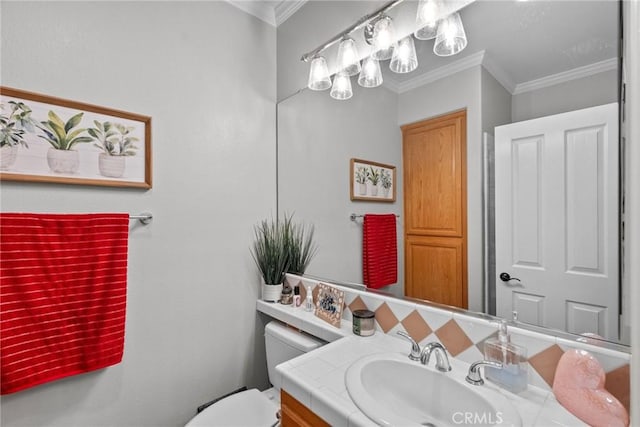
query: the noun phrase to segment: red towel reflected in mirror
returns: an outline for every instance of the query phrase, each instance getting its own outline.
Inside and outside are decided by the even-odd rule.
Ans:
[[[363,222],[363,282],[367,287],[376,289],[393,284],[397,283],[397,249],[396,218],[396,214],[365,214]]]

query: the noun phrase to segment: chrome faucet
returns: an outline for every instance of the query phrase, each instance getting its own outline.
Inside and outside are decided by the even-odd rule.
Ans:
[[[408,356],[411,360],[418,361],[421,359],[421,353],[419,345],[417,343],[407,332],[403,331],[398,331],[397,334],[410,341],[412,345],[411,351],[409,355]]]
[[[420,356],[420,360],[423,365],[428,365],[432,352],[436,351],[435,352],[436,356],[436,370],[443,372],[447,372],[451,371],[451,367],[449,361],[445,347],[441,344],[437,342],[431,342],[426,345],[422,351]]]
[[[502,369],[503,365],[500,363],[486,360],[482,360],[472,363],[469,369],[468,374],[466,377],[467,382],[473,385],[483,385],[484,381],[481,376],[480,371],[481,366],[487,366],[495,368]]]

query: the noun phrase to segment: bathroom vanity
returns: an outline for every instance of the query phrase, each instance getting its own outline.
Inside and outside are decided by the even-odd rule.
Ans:
[[[558,403],[551,390],[555,365],[561,354],[569,348],[584,348],[596,356],[608,374],[619,375],[628,369],[630,356],[624,352],[512,327],[513,340],[530,349],[528,390],[515,395],[489,382],[476,386],[467,384],[465,380],[470,364],[483,358],[481,351],[483,341],[495,333],[497,326],[482,318],[408,301],[336,286],[346,293],[345,307],[341,328],[336,328],[300,308],[257,301],[257,311],[330,342],[325,346],[277,366],[277,373],[281,376],[284,425],[305,425],[374,426],[381,423],[373,420],[396,418],[394,424],[434,425],[436,421],[441,425],[482,425],[545,426],[550,425],[569,426],[586,425]],[[434,360],[426,366],[408,359],[412,344],[396,335],[399,330],[407,330],[422,345],[434,341],[440,342],[448,349],[452,370],[444,373],[436,371]],[[376,313],[376,332],[372,337],[355,336],[351,329],[351,311],[364,306]],[[421,413],[430,394],[438,400],[433,408],[441,409],[440,418],[428,419]],[[475,396],[481,397],[481,406],[468,406]],[[410,400],[417,394],[424,399],[418,405]],[[623,402],[625,391],[611,391]],[[424,320],[427,330],[415,326]],[[364,383],[353,386],[353,378]],[[295,277],[296,282],[302,279],[306,285],[310,280]]]

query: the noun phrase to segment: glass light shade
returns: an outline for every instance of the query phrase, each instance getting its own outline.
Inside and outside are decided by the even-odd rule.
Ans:
[[[381,60],[386,60],[391,58],[395,47],[395,32],[392,20],[389,16],[384,16],[375,23],[373,33],[372,51],[374,59]]]
[[[369,88],[376,87],[381,85],[383,81],[380,65],[378,60],[370,56],[363,60],[362,69],[359,76],[358,80],[358,84],[363,87]]]
[[[436,55],[441,56],[450,56],[458,53],[464,49],[467,44],[467,40],[466,36],[459,13],[454,13],[445,18],[439,23],[437,35],[433,50]]]
[[[399,41],[397,47],[394,49],[392,58],[390,64],[390,69],[396,73],[407,73],[417,69],[418,63],[413,37],[410,35]]]
[[[420,40],[429,40],[435,38],[437,35],[438,22],[437,17],[439,17],[442,7],[440,0],[420,0],[417,11],[416,20],[416,25],[418,29],[414,32],[415,37]]]
[[[338,100],[346,100],[352,97],[353,93],[351,83],[350,76],[344,72],[338,72],[334,77],[333,83],[330,94],[331,97]]]
[[[343,71],[350,76],[356,75],[361,71],[361,67],[355,41],[351,38],[345,38],[340,43],[338,49],[337,63],[339,71]]]
[[[325,90],[331,87],[331,82],[328,71],[327,62],[323,56],[313,58],[310,66],[310,70],[308,82],[308,88],[312,90],[319,91]]]

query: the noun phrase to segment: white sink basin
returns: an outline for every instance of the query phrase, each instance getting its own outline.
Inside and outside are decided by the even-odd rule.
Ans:
[[[466,367],[462,367],[455,364],[452,371],[447,373],[438,372],[431,366],[427,367],[398,353],[387,353],[368,356],[356,362],[349,367],[345,375],[346,386],[350,396],[359,409],[368,417],[378,424],[385,426],[490,426],[495,425],[520,427],[522,423],[520,415],[509,399],[486,386],[474,386],[466,383],[464,379],[467,373]]]

